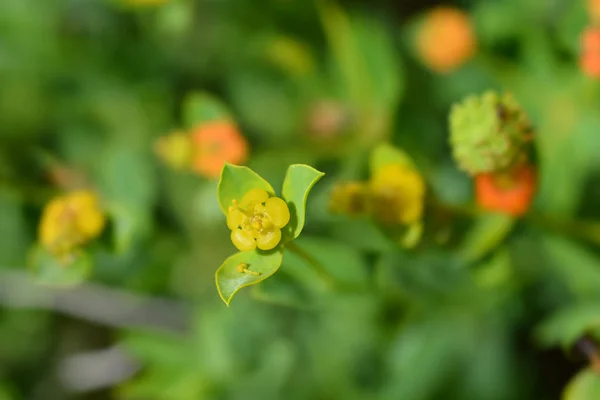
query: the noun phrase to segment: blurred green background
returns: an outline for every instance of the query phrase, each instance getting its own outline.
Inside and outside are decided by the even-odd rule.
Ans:
[[[421,19],[437,1],[173,0],[148,4],[115,0],[1,0],[0,5],[0,400],[127,399],[155,400],[230,399],[449,399],[472,400],[559,399],[572,378],[575,386],[564,398],[575,400],[600,400],[600,379],[585,369],[588,360],[570,348],[584,334],[600,338],[600,86],[579,70],[580,34],[590,23],[584,0],[467,0],[444,3],[465,9],[472,22],[477,44],[475,55],[450,73],[437,74],[424,65],[414,46]],[[386,139],[410,153],[439,200],[456,207],[473,203],[471,179],[454,166],[448,144],[447,116],[452,103],[489,89],[512,91],[534,121],[540,183],[533,214],[518,221],[492,215],[454,217],[445,228],[446,244],[402,250],[366,221],[331,216],[327,209],[328,192],[336,181],[365,178],[368,150]],[[301,259],[288,255],[277,275],[254,290],[243,289],[228,308],[219,300],[214,281],[215,269],[235,250],[215,198],[216,181],[166,167],[152,150],[157,138],[188,125],[185,100],[195,93],[207,93],[227,106],[250,145],[249,165],[278,188],[290,163],[307,163],[327,173],[311,195],[305,232],[298,242],[340,279],[365,289],[348,293],[329,290]],[[109,205],[110,223],[101,238],[85,248],[94,265],[85,282],[71,289],[36,284],[31,277],[29,259],[43,205],[78,176],[92,185]]]

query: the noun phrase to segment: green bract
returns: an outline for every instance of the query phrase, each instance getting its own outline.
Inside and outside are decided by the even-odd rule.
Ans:
[[[471,175],[493,172],[511,167],[525,154],[525,143],[530,140],[531,126],[524,111],[512,96],[508,94],[500,96],[493,92],[487,92],[480,96],[470,96],[460,103],[453,106],[450,116],[450,142],[455,160],[460,168]]]
[[[217,289],[224,302],[228,305],[237,291],[244,287],[258,283],[273,275],[278,269],[282,261],[285,244],[299,236],[305,224],[305,208],[309,191],[324,174],[307,165],[295,164],[289,167],[284,180],[281,197],[289,210],[289,223],[287,218],[280,224],[273,218],[254,222],[274,223],[277,230],[281,229],[281,238],[273,247],[269,246],[265,247],[259,243],[258,247],[248,251],[241,251],[228,258],[216,271],[216,281]],[[263,214],[268,194],[268,199],[278,199],[271,185],[248,167],[226,164],[223,168],[218,188],[218,199],[220,207],[227,218],[229,226],[233,233],[239,221],[248,222],[241,217],[240,213],[245,211],[249,215],[247,219],[251,219],[257,210]],[[255,200],[250,207],[242,200],[250,197]],[[262,193],[265,201],[261,203],[260,198],[251,193]],[[241,248],[239,241],[234,241],[236,247]],[[270,250],[260,250],[261,246]],[[231,213],[237,214],[232,218]]]
[[[184,124],[189,129],[193,128],[199,124],[211,121],[229,120],[233,119],[226,105],[222,103],[219,99],[208,93],[204,92],[192,92],[185,97],[182,107],[182,116]]]

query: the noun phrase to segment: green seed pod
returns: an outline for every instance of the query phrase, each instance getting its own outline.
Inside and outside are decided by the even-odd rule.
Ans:
[[[487,92],[480,96],[470,96],[461,103],[453,105],[450,115],[450,143],[452,147],[453,155],[460,169],[472,175],[487,173],[509,168],[519,162],[523,162],[526,155],[525,147],[531,136],[531,125],[525,113],[511,94],[500,96],[493,92]]]

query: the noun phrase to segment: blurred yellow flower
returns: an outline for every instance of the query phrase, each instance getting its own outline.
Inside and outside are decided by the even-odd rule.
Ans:
[[[446,73],[458,67],[472,57],[476,49],[476,39],[468,15],[461,10],[450,7],[438,7],[428,12],[417,34],[417,50],[424,63],[433,70],[440,73]]]
[[[53,199],[44,208],[39,226],[39,241],[49,251],[58,256],[64,256],[69,254],[79,246],[100,235],[105,225],[106,219],[98,198],[95,193],[88,191],[76,191]]]
[[[234,200],[232,205],[229,207],[227,217],[227,226],[232,230],[231,235],[231,239],[236,248],[242,251],[252,250],[257,247],[262,250],[269,250],[275,248],[282,238],[281,229],[287,225],[290,219],[290,214],[288,206],[283,199],[276,197],[269,197],[268,193],[261,189],[252,189],[246,193],[240,201]]]
[[[175,169],[184,169],[189,167],[192,161],[193,149],[192,141],[190,135],[184,132],[176,131],[157,139],[154,144],[154,150],[158,157],[167,165]]]
[[[366,212],[368,195],[368,188],[366,183],[357,181],[353,181],[349,182],[343,182],[336,185],[331,192],[329,200],[329,208],[332,213],[353,216],[357,216]]]
[[[424,199],[426,187],[424,181],[419,173],[410,167],[400,164],[388,164],[380,168],[374,173],[369,182],[370,196],[369,206],[371,214],[379,221],[387,225],[406,224],[411,224],[420,220],[422,216],[424,207]]]

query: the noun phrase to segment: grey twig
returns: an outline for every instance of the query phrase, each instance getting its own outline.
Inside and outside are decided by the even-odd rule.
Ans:
[[[187,330],[190,312],[188,307],[182,302],[163,298],[149,297],[92,283],[84,283],[71,288],[57,288],[36,284],[27,273],[21,270],[0,270],[0,305],[9,308],[19,308],[51,310],[66,315],[104,325],[119,328],[146,328],[166,330],[181,332]]]

